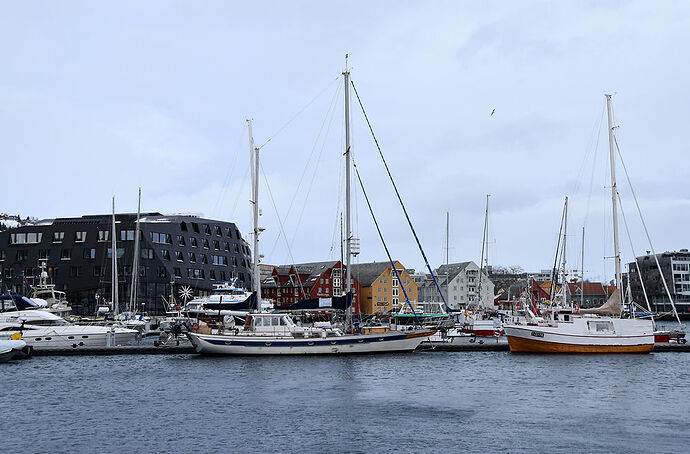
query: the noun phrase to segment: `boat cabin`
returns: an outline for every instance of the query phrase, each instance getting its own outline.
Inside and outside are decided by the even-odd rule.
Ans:
[[[295,326],[294,322],[287,315],[283,314],[259,313],[251,314],[246,318],[244,328],[245,331],[252,331],[260,333],[269,333],[273,334],[290,333]]]

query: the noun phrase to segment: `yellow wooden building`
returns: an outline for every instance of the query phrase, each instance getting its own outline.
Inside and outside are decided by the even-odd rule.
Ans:
[[[403,265],[395,260],[395,267],[400,278],[399,282],[390,262],[377,262],[352,265],[352,275],[361,283],[361,311],[366,314],[372,314],[399,310],[402,306],[406,305],[404,289],[412,305],[416,309],[418,297],[418,286]]]

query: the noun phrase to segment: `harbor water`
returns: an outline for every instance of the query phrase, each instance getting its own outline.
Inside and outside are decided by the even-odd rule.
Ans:
[[[654,353],[647,355],[521,355],[499,352],[417,352],[374,356],[287,357],[235,357],[211,358],[188,355],[40,357],[0,365],[4,377],[0,397],[3,419],[2,452],[42,453],[215,452],[614,452],[686,452],[690,443],[690,399],[688,393],[690,353]]]

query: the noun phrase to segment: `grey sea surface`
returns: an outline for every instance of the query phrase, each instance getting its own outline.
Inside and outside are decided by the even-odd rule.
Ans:
[[[1,364],[0,410],[3,416],[2,452],[41,453],[96,453],[355,452],[370,453],[393,452],[596,452],[645,453],[688,452],[690,445],[690,367],[690,353],[655,353],[644,355],[521,355],[491,352],[417,352],[371,356],[287,357],[201,357],[193,355],[41,357]]]

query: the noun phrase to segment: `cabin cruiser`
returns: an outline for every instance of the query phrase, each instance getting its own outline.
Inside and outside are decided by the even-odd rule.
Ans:
[[[139,338],[139,332],[135,330],[116,327],[76,325],[48,311],[43,310],[34,302],[30,299],[19,295],[1,295],[0,300],[0,339],[12,339],[13,335],[20,334],[23,341],[36,350],[88,347],[104,347],[118,345],[131,344]]]
[[[211,295],[191,300],[181,309],[182,314],[190,318],[198,318],[213,317],[229,315],[246,315],[250,307],[254,307],[252,296],[253,292],[237,287],[234,282],[223,282],[214,284]],[[273,308],[268,300],[262,300],[262,311],[271,311]],[[237,312],[245,312],[240,314]]]
[[[69,315],[72,309],[67,300],[64,292],[56,290],[54,284],[48,284],[49,277],[46,268],[46,261],[41,261],[40,266],[41,272],[38,285],[31,286],[32,291],[31,298],[38,306],[45,308],[49,311],[61,317],[65,317]]]

